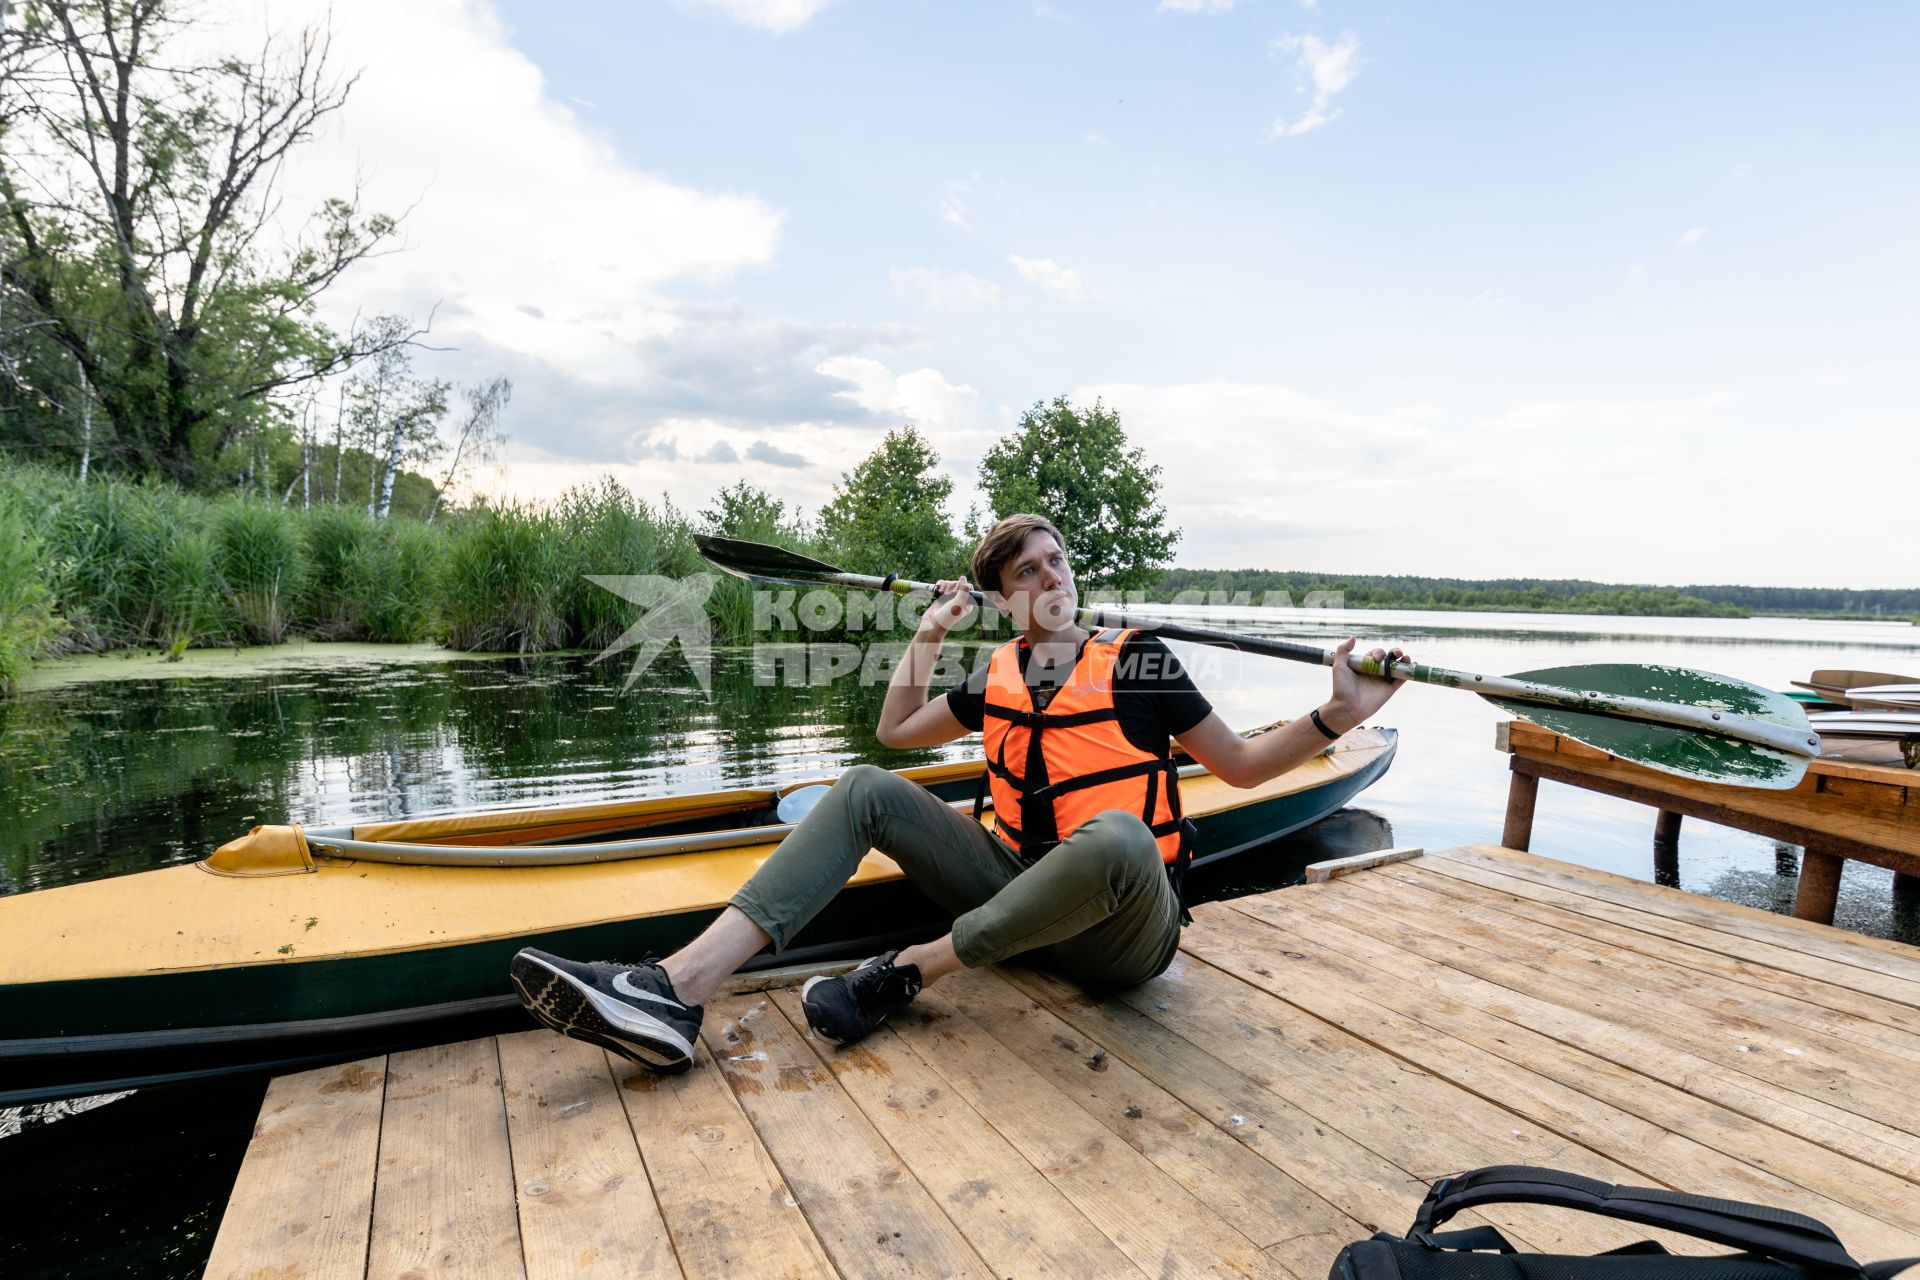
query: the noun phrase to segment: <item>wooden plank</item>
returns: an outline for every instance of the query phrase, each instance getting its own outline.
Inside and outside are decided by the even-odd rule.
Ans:
[[[1605,762],[1625,763],[1603,751],[1555,733],[1529,721],[1518,719],[1508,722],[1507,742],[1500,750],[1538,756],[1550,755],[1584,763]],[[1876,765],[1859,765],[1833,759],[1817,758],[1809,762],[1809,775],[1824,781],[1836,778],[1854,780],[1902,789],[1913,786],[1913,775],[1900,769],[1891,769]],[[1792,795],[1789,791],[1770,793],[1774,795]]]
[[[501,1077],[516,1186],[524,1261],[529,1276],[681,1277],[681,1273],[603,1050],[541,1030],[497,1037]]]
[[[1920,1160],[1910,1135],[1859,1116],[1841,1106],[1800,1094],[1623,1028],[1604,1018],[1433,963],[1430,957],[1402,946],[1403,935],[1376,925],[1343,903],[1300,904],[1299,909],[1323,912],[1325,920],[1416,957],[1411,971],[1427,984],[1444,986],[1491,1014],[1519,1026],[1539,1028],[1581,1051],[1672,1083],[1727,1110],[1791,1131],[1820,1145],[1904,1177],[1920,1176]]]
[[[1726,933],[1734,937],[1770,943],[1895,979],[1900,984],[1887,990],[1878,985],[1863,988],[1909,1003],[1920,1004],[1920,952],[1904,944],[1837,931],[1831,928],[1625,878],[1587,868],[1574,868],[1529,854],[1487,845],[1468,845],[1429,855],[1434,858],[1449,858],[1645,910]]]
[[[266,1275],[297,1275],[315,1280],[357,1279],[365,1273],[385,1077],[385,1058],[378,1057],[279,1077],[271,1081],[204,1273],[219,1280]]]
[[[1303,1185],[1361,1225],[1365,1234],[1383,1230],[1403,1231],[1427,1190],[1426,1182],[1277,1096],[1188,1039],[1115,998],[1088,995],[1063,978],[1035,969],[1004,967],[994,974],[1076,1034],[1110,1047],[1110,1062],[1134,1071],[1272,1165],[1285,1169]],[[1470,1213],[1461,1216],[1461,1225],[1479,1225],[1487,1221]]]
[[[1424,852],[1420,847],[1398,847],[1366,853],[1360,853],[1323,861],[1308,866],[1304,873],[1304,883],[1321,883],[1358,871],[1417,858]]]
[[[1884,1012],[1876,1016],[1882,1021],[1911,1031],[1920,1025],[1920,1001],[1897,999],[1910,990],[1910,984],[1793,949],[1728,934],[1720,930],[1667,916],[1642,906],[1618,903],[1544,883],[1536,879],[1511,875],[1498,868],[1435,856],[1422,862],[1423,872],[1480,885],[1558,910],[1721,955],[1733,961],[1800,977],[1837,991],[1844,990],[1906,1011],[1897,1019]]]
[[[395,1276],[410,1272],[439,1277],[524,1277],[496,1045],[490,1038],[389,1055],[368,1267],[371,1276]]]
[[[883,1028],[845,1051],[803,1035],[810,1047],[997,1276],[1128,1276],[1136,1273],[1129,1260],[978,1113],[890,1029]],[[783,991],[773,997],[776,1007],[795,1029],[806,1027],[797,992]]]
[[[1795,1209],[1825,1220],[1864,1255],[1901,1254],[1920,1246],[1920,1186],[1711,1104],[1636,1070],[1591,1055],[1552,1038],[1556,1019],[1544,1014],[1536,1029],[1502,1020],[1449,993],[1449,987],[1478,981],[1459,974],[1455,985],[1421,980],[1430,976],[1419,959],[1295,908],[1275,921],[1272,900],[1248,900],[1248,922],[1266,938],[1241,929],[1193,939],[1201,955],[1215,948],[1222,958],[1273,954],[1276,938],[1286,938],[1288,960],[1269,989],[1388,1050],[1448,1076],[1668,1186]]]
[[[846,1276],[920,1275],[987,1276],[991,1273],[950,1220],[765,995],[711,1001],[701,1036],[790,1187],[836,1268]]]
[[[620,1098],[640,1148],[657,1203],[687,1280],[732,1280],[737,1277],[795,1280],[836,1274],[795,1199],[726,1084],[711,1054],[699,1054],[690,1073],[664,1077],[623,1061],[612,1062]]]
[[[1467,973],[1435,964],[1428,958],[1394,945],[1341,903],[1324,898],[1318,903],[1295,901],[1285,929],[1394,973],[1411,988],[1406,999],[1449,998],[1500,1021],[1495,1042],[1483,1046],[1500,1053],[1543,1035],[1585,1055],[1634,1072],[1614,1100],[1632,1110],[1640,1100],[1637,1090],[1652,1081],[1686,1092],[1731,1115],[1740,1140],[1781,1138],[1789,1150],[1798,1137],[1856,1163],[1867,1164],[1912,1182],[1920,1182],[1920,1146],[1912,1136],[1858,1117],[1839,1105],[1801,1095],[1627,1031],[1599,1017],[1518,992]]]
[[[1413,920],[1382,911],[1361,892],[1331,885],[1325,891],[1342,895],[1342,919],[1395,945],[1523,994],[1593,1015],[1634,1034],[1781,1087],[1812,1100],[1829,1102],[1876,1125],[1876,1131],[1895,1130],[1912,1135],[1920,1124],[1902,1089],[1881,1083],[1882,1076],[1898,1079],[1912,1069],[1909,1063],[1863,1045],[1843,1043],[1797,1028],[1786,1032],[1744,1016],[1737,1005],[1717,1011],[1692,1005],[1682,1017],[1647,993],[1633,991],[1623,966],[1576,960],[1563,967],[1585,971],[1566,975],[1545,961],[1558,958],[1559,950],[1510,938],[1505,932],[1453,914],[1442,922]]]
[[[1295,1274],[1314,1277],[1344,1244],[1369,1234],[1359,1221],[1337,1209],[1285,1171],[1228,1135],[1230,1113],[1206,1116],[1152,1082],[1103,1044],[1077,1031],[992,972],[967,971],[943,981],[939,992],[969,1019],[1050,1080],[1060,1092],[1208,1206],[1227,1223]]]
[[[1620,795],[1630,790],[1641,802],[1737,826],[1759,824],[1761,829],[1798,828],[1910,859],[1920,856],[1920,825],[1913,822],[1915,798],[1911,773],[1813,760],[1801,782],[1787,791],[1747,788],[1661,773],[1572,742],[1531,725],[1515,726],[1510,736],[1512,768]],[[1864,806],[1856,800],[1862,788],[1878,786],[1888,803]]]
[[[995,1125],[999,1132],[1138,1267],[1149,1275],[1285,1276],[1291,1273],[1223,1220],[1210,1207],[1062,1095],[1056,1087],[932,988],[893,1019],[904,1039],[963,1098]]]
[[[1636,950],[1626,951],[1591,939],[1579,932],[1503,910],[1495,903],[1469,901],[1394,877],[1369,877],[1352,884],[1381,910],[1391,910],[1416,925],[1427,919],[1457,921],[1513,944],[1523,944],[1573,965],[1585,965],[1580,974],[1604,973],[1612,990],[1672,1009],[1697,1009],[1715,1018],[1731,1010],[1743,1022],[1765,1022],[1781,1032],[1819,1037],[1842,1056],[1848,1051],[1842,1041],[1857,1045],[1870,1064],[1879,1061],[1877,1055],[1891,1054],[1910,1065],[1920,1061],[1920,1037],[1885,1027],[1870,1035],[1860,1020],[1779,990],[1730,980]]]
[[[1777,815],[1748,808],[1735,798],[1743,792],[1733,789],[1718,789],[1707,795],[1677,793],[1658,784],[1657,777],[1638,770],[1630,778],[1611,771],[1596,772],[1567,764],[1558,757],[1515,756],[1510,760],[1513,770],[1600,794],[1674,812],[1791,843],[1823,842],[1837,855],[1896,869],[1920,872],[1920,850],[1888,846],[1888,839],[1905,837],[1904,827],[1913,825],[1909,810],[1884,814],[1878,833],[1862,833],[1859,823],[1839,823],[1837,814],[1860,816],[1861,805],[1829,803],[1822,811],[1791,815]],[[1829,801],[1833,798],[1822,790],[1816,798]],[[1754,795],[1779,795],[1774,792],[1745,792]]]
[[[1206,1049],[1258,1084],[1425,1182],[1466,1168],[1507,1163],[1554,1165],[1610,1181],[1632,1181],[1631,1171],[1419,1068],[1403,1062],[1183,951],[1161,978],[1112,995]],[[1504,1206],[1486,1215],[1543,1251],[1588,1253],[1614,1248],[1642,1237],[1622,1225],[1571,1213]],[[1215,904],[1194,913],[1225,911]],[[1417,1200],[1405,1207],[1409,1221]]]
[[[1722,978],[1756,991],[1783,994],[1844,1016],[1832,1020],[1832,1030],[1903,1053],[1920,1047],[1920,1010],[1820,981],[1571,911],[1555,908],[1492,886],[1421,868],[1385,868],[1380,877],[1457,899],[1489,913],[1515,917],[1553,927],[1624,952],[1632,952],[1673,966]]]

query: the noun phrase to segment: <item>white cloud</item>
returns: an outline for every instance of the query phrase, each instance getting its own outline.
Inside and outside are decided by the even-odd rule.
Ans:
[[[1025,281],[1064,301],[1079,302],[1084,300],[1083,282],[1078,272],[1060,265],[1049,258],[1025,258],[1019,255],[1009,255],[1009,261]]]
[[[970,220],[970,211],[965,198],[968,193],[968,187],[964,184],[950,184],[940,203],[941,216],[944,221],[964,231],[970,232],[974,229]]]
[[[1680,248],[1690,250],[1696,247],[1707,233],[1705,228],[1696,227],[1688,229],[1682,233],[1679,239]]]
[[[995,282],[963,272],[950,272],[935,268],[916,267],[890,269],[889,278],[896,288],[916,294],[927,308],[938,310],[965,310],[998,304],[1005,299],[1000,286]]]
[[[1724,511],[1697,501],[1698,475],[1711,469],[1732,422],[1748,423],[1763,415],[1755,404],[1726,392],[1632,401],[1538,400],[1480,416],[1418,405],[1357,410],[1283,386],[1212,381],[1164,386],[1115,383],[1076,386],[1070,398],[1082,406],[1099,399],[1119,413],[1131,441],[1162,469],[1163,502],[1186,535],[1176,556],[1182,565],[1218,568],[1250,566],[1370,573],[1426,573],[1468,577],[1522,575],[1664,582],[1727,580],[1728,538]],[[1792,502],[1796,476],[1758,481],[1766,501]],[[1632,493],[1634,510],[1662,512],[1658,522],[1621,521],[1621,494]],[[1524,539],[1512,531],[1545,494],[1554,519],[1528,521]],[[1794,536],[1784,529],[1776,541],[1786,554]]]
[[[1219,13],[1229,11],[1234,7],[1236,0],[1161,0],[1156,9],[1163,12],[1210,13]]]
[[[350,193],[361,174],[368,208],[407,213],[399,236],[405,250],[360,263],[323,302],[323,317],[343,326],[354,314],[393,310],[423,318],[437,301],[436,346],[478,341],[591,378],[616,379],[634,372],[632,343],[676,326],[664,287],[679,281],[717,282],[774,260],[783,215],[754,195],[703,191],[636,168],[552,92],[538,67],[515,48],[494,9],[478,0],[330,0],[275,0],[272,28],[288,37],[306,22],[328,22],[333,34],[332,64],[338,74],[360,73],[344,109],[326,120],[321,138],[292,156],[282,184],[288,216],[314,208],[326,196]],[[189,29],[188,37],[221,52],[255,45],[265,24],[257,0],[228,0],[214,21]]]
[[[897,375],[880,361],[865,356],[837,356],[822,362],[817,371],[824,376],[850,385],[835,394],[879,417],[893,417],[940,434],[976,432],[990,427],[992,419],[979,392],[969,386],[949,382],[937,369],[925,368]]]
[[[1467,308],[1471,310],[1487,308],[1495,308],[1504,304],[1505,300],[1503,296],[1496,287],[1488,287],[1469,298],[1466,304]]]
[[[968,385],[952,383],[936,369],[926,368],[896,374],[877,359],[855,356],[829,358],[820,365],[819,373],[849,385],[837,394],[861,408],[896,425],[916,425],[942,457],[942,465],[956,481],[956,514],[981,498],[977,489],[977,461],[1011,423],[1010,410],[989,408],[982,394]]]
[[[1276,120],[1272,127],[1272,136],[1296,136],[1324,126],[1340,114],[1339,109],[1331,109],[1332,99],[1349,86],[1358,73],[1358,37],[1349,30],[1331,45],[1313,34],[1280,36],[1271,43],[1273,53],[1294,57],[1297,70],[1311,87],[1312,97],[1307,112],[1289,125],[1284,119]]]
[[[748,448],[745,455],[748,459],[784,468],[803,468],[808,466],[808,460],[800,453],[782,449],[772,445],[763,439],[756,439]]]
[[[686,7],[716,11],[736,23],[778,35],[784,35],[807,24],[831,0],[678,0]]]

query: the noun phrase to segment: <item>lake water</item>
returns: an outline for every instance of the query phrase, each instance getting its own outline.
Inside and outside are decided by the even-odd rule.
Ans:
[[[201,859],[216,845],[262,822],[330,824],[478,808],[658,794],[814,776],[863,759],[892,766],[967,753],[969,742],[932,752],[889,752],[871,736],[884,689],[850,678],[806,688],[758,683],[751,650],[718,653],[709,697],[672,656],[624,692],[625,664],[581,657],[380,659],[357,647],[353,657],[247,674],[246,656],[196,655],[190,673],[156,679],[103,679],[32,690],[0,707],[0,895]],[[0,1233],[0,1273],[198,1275],[258,1102],[255,1084],[145,1094],[48,1124],[40,1114],[1,1117],[0,1180],[33,1190],[9,1205],[36,1230]],[[1212,625],[1328,643],[1355,633],[1364,647],[1398,643],[1426,662],[1497,674],[1601,662],[1654,662],[1713,670],[1778,689],[1822,666],[1920,673],[1920,629],[1904,623],[1616,618],[1318,610],[1170,611]],[[1208,877],[1208,897],[1284,884],[1310,860],[1395,844],[1434,848],[1499,839],[1509,772],[1492,739],[1502,713],[1468,693],[1409,686],[1375,720],[1402,730],[1397,764],[1353,808],[1311,832]],[[1651,811],[1551,782],[1541,787],[1532,848],[1545,856],[1653,879]],[[1798,850],[1758,837],[1689,820],[1681,836],[1677,883],[1689,890],[1784,912],[1797,886]],[[1303,713],[1326,697],[1325,670],[1175,644],[1226,720],[1240,728]],[[1835,921],[1843,927],[1920,944],[1920,910],[1893,902],[1890,872],[1849,864]],[[135,1193],[160,1182],[165,1196]]]

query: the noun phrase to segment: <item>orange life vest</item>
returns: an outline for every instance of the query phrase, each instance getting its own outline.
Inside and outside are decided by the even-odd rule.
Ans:
[[[1019,664],[1021,638],[1000,646],[991,656],[985,694],[983,733],[988,765],[981,800],[990,787],[1000,838],[1024,857],[1038,859],[1098,813],[1118,809],[1140,816],[1153,833],[1178,887],[1191,853],[1190,827],[1183,822],[1178,791],[1178,769],[1171,755],[1144,751],[1127,739],[1118,720],[1113,687],[1113,670],[1131,629],[1098,632],[1086,641],[1068,678],[1042,712],[1037,710]]]

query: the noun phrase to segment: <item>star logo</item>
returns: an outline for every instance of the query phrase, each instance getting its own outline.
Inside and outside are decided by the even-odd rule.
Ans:
[[[586,575],[588,580],[645,610],[641,617],[593,660],[594,664],[631,648],[638,647],[622,689],[627,692],[671,643],[678,639],[684,658],[703,692],[711,695],[712,642],[705,604],[718,580],[717,574],[697,573],[681,579],[657,575]]]

